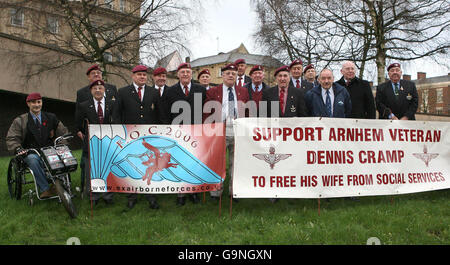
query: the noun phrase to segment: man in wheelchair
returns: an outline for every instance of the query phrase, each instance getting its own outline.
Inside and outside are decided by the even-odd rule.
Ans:
[[[49,186],[45,172],[43,162],[37,154],[33,153],[28,154],[27,149],[39,149],[43,147],[52,146],[55,138],[68,133],[68,129],[64,126],[62,122],[58,120],[55,114],[42,111],[42,96],[38,93],[32,93],[27,96],[26,101],[30,111],[15,118],[7,133],[6,140],[7,149],[11,152],[18,156],[22,156],[25,162],[33,172],[36,183],[40,191],[40,198],[48,198],[56,195],[56,191],[53,185]]]

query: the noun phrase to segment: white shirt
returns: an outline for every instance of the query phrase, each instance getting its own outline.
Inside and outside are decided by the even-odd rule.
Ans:
[[[160,93],[160,96],[162,96],[164,92],[165,86],[159,87],[155,85],[155,89],[159,92],[157,93]]]
[[[184,94],[186,94],[185,87],[184,89],[185,84],[184,86],[180,81],[180,85]],[[191,81],[188,85],[187,83],[188,91],[190,91],[191,87]]]
[[[236,81],[236,85],[240,84],[239,83],[239,78],[243,78],[241,80],[241,85],[244,86],[245,82],[245,74],[241,76],[237,75]]]
[[[105,99],[103,96],[102,99],[100,102],[101,108],[102,106],[103,118],[105,114]],[[99,101],[97,99],[93,98],[95,108],[97,115],[98,113],[98,103]]]
[[[330,91],[329,95],[330,93],[331,105],[331,114],[333,114],[334,100],[334,94],[332,86],[330,89],[327,89]],[[321,92],[324,104],[326,107],[326,98],[327,94],[326,92],[327,90],[321,87]]]
[[[224,83],[223,85],[223,89],[222,108],[222,120],[224,121],[228,119],[228,118],[232,120],[235,117],[228,117],[229,112],[228,107],[229,107],[228,94],[229,96],[228,88]],[[236,116],[237,114],[237,98],[236,93],[234,85],[232,88],[232,92],[234,97],[234,108],[236,112]]]
[[[145,91],[145,85],[143,85],[141,90],[141,101],[143,100]],[[138,93],[139,89],[138,90],[139,86],[133,82],[133,84],[137,93]]]
[[[299,85],[301,88],[302,84],[302,81],[301,76],[299,79],[295,79],[293,76],[291,79],[295,88],[297,85],[297,80],[299,80]]]

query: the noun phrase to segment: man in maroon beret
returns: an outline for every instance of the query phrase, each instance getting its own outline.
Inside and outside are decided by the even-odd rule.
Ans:
[[[294,87],[289,86],[290,79],[289,70],[289,66],[283,66],[275,70],[274,76],[275,76],[277,85],[273,87],[267,89],[263,91],[262,100],[267,103],[268,112],[267,113],[268,117],[306,117],[307,115],[303,91]],[[276,108],[272,108],[272,102],[276,102],[278,104],[275,104]]]
[[[81,103],[86,101],[91,98],[91,94],[90,90],[89,85],[95,81],[99,80],[103,80],[103,75],[102,77],[103,72],[98,64],[94,64],[88,68],[86,72],[87,79],[88,85],[77,90],[76,103],[76,110]],[[114,101],[117,97],[117,89],[115,85],[110,84],[106,83],[105,85],[105,97],[110,100]],[[83,153],[80,164],[81,172],[81,186],[84,190],[84,180],[86,179],[84,175],[85,173],[84,167],[85,167],[84,161],[85,161]],[[83,142],[84,135],[81,131],[77,131],[77,135]]]
[[[179,81],[168,90],[165,100],[168,110],[168,123],[173,125],[186,124],[202,124],[202,111],[204,102],[206,98],[206,88],[198,84],[192,82],[192,69],[190,63],[181,63],[177,69],[177,76]],[[176,206],[185,206],[186,197],[184,193],[177,193]],[[194,204],[198,203],[200,199],[197,193],[189,193],[189,198]],[[189,110],[183,107],[189,105]],[[196,110],[201,110],[197,114]]]
[[[26,102],[30,111],[21,115],[14,119],[8,131],[6,138],[7,149],[11,152],[18,156],[23,156],[25,162],[33,172],[36,183],[40,191],[39,198],[46,198],[56,196],[56,191],[53,185],[49,186],[47,178],[43,169],[44,167],[40,158],[36,153],[28,153],[27,149],[39,149],[43,147],[52,146],[55,138],[69,132],[60,120],[58,120],[55,114],[48,112],[42,111],[43,104],[41,95],[38,93],[32,93],[27,96]]]
[[[316,78],[317,78],[317,74],[315,68],[313,64],[309,64],[304,68],[303,73],[304,76],[306,81],[313,84],[313,86],[315,86],[319,84]]]
[[[267,86],[263,81],[265,75],[263,66],[259,65],[254,65],[251,69],[249,73],[250,76],[252,81],[245,85],[246,89],[247,88],[249,95],[249,100],[253,100],[256,104],[256,108],[259,109],[259,102],[261,101],[262,97],[263,90],[264,90],[269,87],[267,87]],[[252,116],[251,114],[250,112],[250,116]]]
[[[402,75],[402,71],[399,63],[392,63],[387,68],[390,81],[389,80],[379,85],[377,89],[375,100],[380,119],[403,120],[415,120],[415,116],[418,106],[418,96],[415,83],[411,81],[401,79]]]
[[[157,90],[147,85],[148,77],[148,68],[144,65],[137,65],[132,70],[132,82],[130,85],[123,87],[118,90],[117,105],[113,114],[113,120],[118,123],[123,124],[159,124],[162,122],[160,117],[163,110],[162,108],[159,94]],[[159,209],[156,196],[153,194],[145,194],[144,197],[148,200],[150,209]],[[127,208],[132,209],[137,202],[138,195],[134,193],[128,195]]]
[[[161,99],[166,91],[167,70],[166,69],[162,67],[158,67],[153,71],[152,78],[154,83],[154,87],[158,92]]]
[[[235,64],[237,68],[237,72],[236,85],[237,85],[242,87],[251,82],[251,78],[245,74],[247,66],[245,59],[238,59],[234,62],[234,66]]]
[[[98,80],[93,82],[89,85],[91,94],[91,99],[81,102],[76,111],[76,125],[79,131],[86,135],[88,130],[86,120],[91,124],[110,124],[114,123],[113,118],[113,113],[116,106],[112,100],[105,98],[105,84],[103,80]],[[107,205],[113,204],[113,192],[108,192],[104,193],[92,192],[91,199],[94,205],[98,204],[102,197]],[[86,166],[84,170],[86,179],[83,192],[84,196],[88,197],[90,193],[90,167]],[[89,165],[89,158],[88,151],[89,139],[86,137],[83,142],[83,157],[85,165]]]
[[[218,122],[223,122],[226,127],[226,150],[227,148],[230,163],[229,170],[229,174],[231,178],[229,182],[229,190],[231,195],[232,193],[233,163],[234,155],[234,143],[233,120],[239,117],[245,117],[246,115],[245,110],[242,105],[246,103],[249,99],[248,91],[247,88],[236,85],[237,67],[233,62],[225,66],[221,69],[223,84],[214,87],[207,91],[206,102],[213,102],[217,103],[217,106],[221,106],[220,110],[215,108],[215,112],[205,114],[205,122],[211,123]],[[216,200],[222,195],[223,187],[221,189],[217,191],[213,191],[210,193],[212,199]]]
[[[209,90],[210,88],[211,74],[209,70],[210,69],[204,69],[200,71],[197,77],[198,82],[199,80],[200,85],[204,86],[206,90]]]
[[[300,89],[305,93],[313,87],[313,85],[303,79],[302,80],[303,70],[303,63],[301,59],[297,59],[293,61],[292,61],[290,65],[289,66],[291,78],[290,82],[290,86],[292,86],[298,89]]]

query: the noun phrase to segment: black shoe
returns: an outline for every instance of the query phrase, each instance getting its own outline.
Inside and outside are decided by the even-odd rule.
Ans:
[[[190,194],[189,196],[189,200],[190,199],[192,203],[196,204],[200,202],[200,199],[198,195],[196,194]]]
[[[98,204],[100,200],[98,198],[97,200],[93,200],[91,201],[93,206],[97,206],[97,204]]]
[[[233,202],[238,203],[239,201],[240,200],[236,198],[232,198]]]
[[[269,198],[269,201],[274,204],[278,202],[279,199],[277,198]]]
[[[127,205],[128,208],[130,209],[134,208],[134,207],[137,202],[137,200],[128,200]]]
[[[185,205],[186,197],[177,197],[177,200],[176,205],[179,206],[183,206]]]
[[[356,197],[347,197],[344,199],[354,201],[355,202],[359,202],[360,200]]]
[[[108,205],[114,205],[114,203],[113,199],[104,199],[104,200],[107,206]]]
[[[211,201],[215,201],[216,202],[220,200],[220,197],[218,196],[210,196]]]
[[[159,209],[159,205],[156,200],[153,200],[149,202],[149,207],[152,209]]]

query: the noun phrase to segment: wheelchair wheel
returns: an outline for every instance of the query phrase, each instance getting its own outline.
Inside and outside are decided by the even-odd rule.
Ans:
[[[62,183],[61,180],[57,179],[55,181],[55,185],[57,193],[66,210],[71,218],[75,218],[77,216],[77,212],[75,207],[72,201],[71,195],[66,189]]]
[[[23,172],[20,168],[19,163],[16,159],[12,159],[9,164],[8,169],[7,180],[8,190],[11,198],[13,199],[17,199],[17,200],[21,199],[22,193],[22,186]]]

